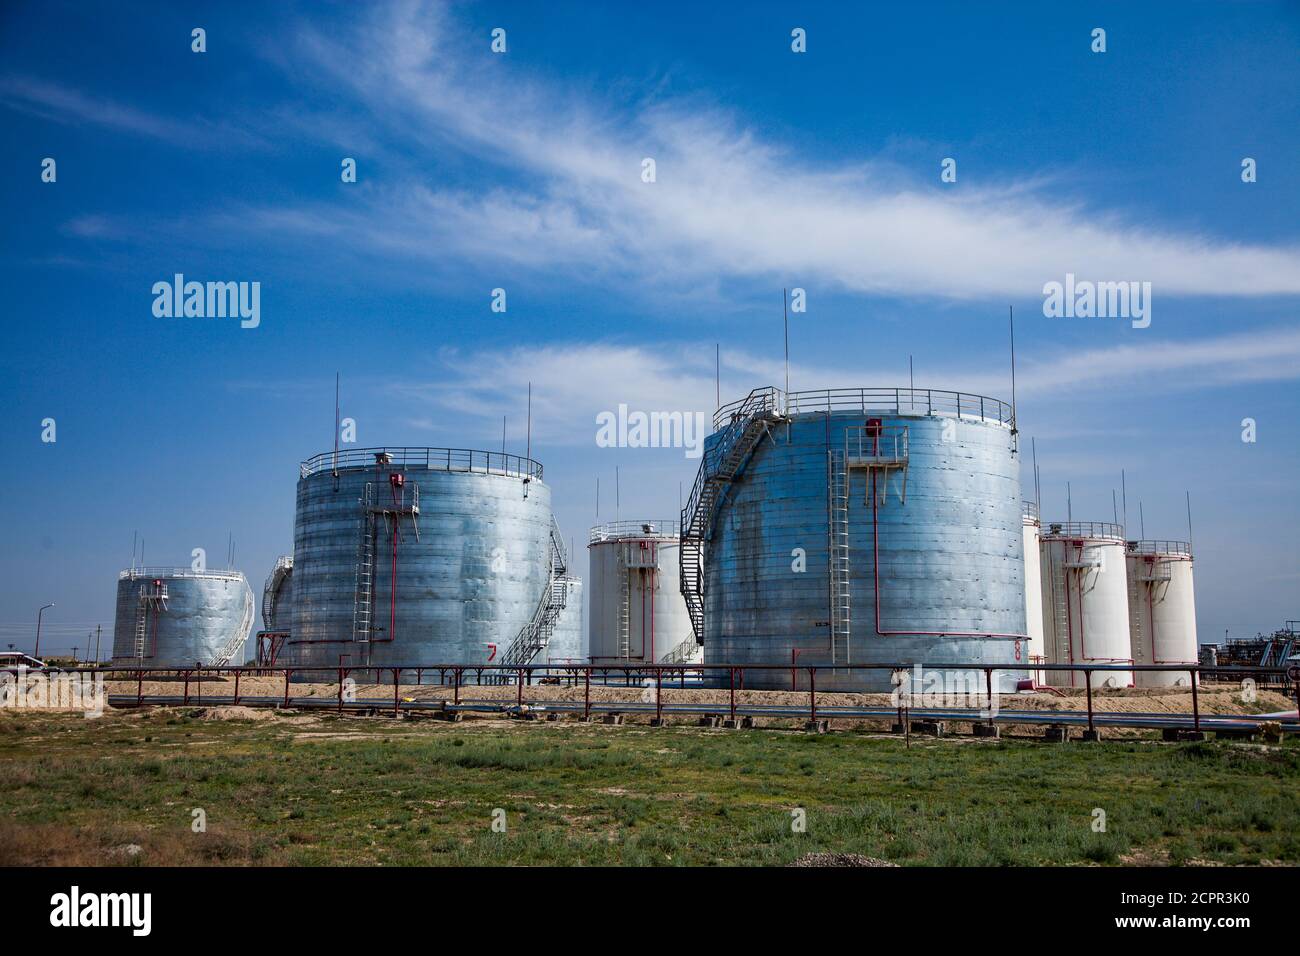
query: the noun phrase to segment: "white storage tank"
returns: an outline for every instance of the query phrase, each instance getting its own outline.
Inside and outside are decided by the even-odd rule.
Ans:
[[[1038,507],[1035,502],[1022,501],[1023,552],[1025,576],[1026,631],[1028,638],[1027,659],[1032,668],[1031,674],[1035,682],[1044,683],[1046,679],[1041,665],[1045,662],[1040,547],[1041,524]]]
[[[1040,561],[1043,634],[1047,663],[1071,664],[1132,665],[1129,633],[1128,593],[1124,530],[1117,524],[1097,522],[1062,522],[1046,524],[1041,530]],[[1133,685],[1133,671],[1093,671],[1090,682],[1094,688],[1119,688]],[[1080,671],[1054,671],[1048,668],[1045,681],[1052,686],[1084,687],[1085,675]]]
[[[699,652],[684,599],[680,591],[680,542],[677,522],[648,520],[608,523],[591,528],[589,540],[590,572],[589,652],[592,664],[634,664],[699,662]]]
[[[1198,664],[1198,652],[1193,583],[1193,561],[1190,543],[1181,541],[1144,540],[1128,542],[1126,556],[1132,656],[1135,664]],[[1192,673],[1136,671],[1134,676],[1138,687],[1190,687]]]
[[[253,594],[243,572],[232,570],[198,570],[188,567],[171,568],[132,568],[119,573],[112,662],[114,666],[166,667],[220,666],[244,663],[243,648],[251,632],[255,613]]]

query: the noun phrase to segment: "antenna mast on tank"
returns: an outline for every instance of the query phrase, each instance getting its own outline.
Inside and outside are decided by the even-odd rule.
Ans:
[[[1188,530],[1188,540],[1189,548],[1191,547],[1193,537],[1191,512],[1190,503],[1190,492],[1188,489],[1185,493],[1186,497]]]
[[[1031,449],[1035,498],[1035,503],[1041,517],[1041,502],[1040,479],[1039,467],[1036,458],[1036,439],[1031,438]]]
[[[531,382],[528,382],[527,405],[526,442],[526,458],[531,460]]]
[[[788,317],[787,290],[783,287],[783,312],[784,334],[785,362],[785,392],[788,397],[789,394],[789,353],[788,330]]]
[[[1010,352],[1011,368],[1011,433],[1013,437],[1012,454],[1016,454],[1018,444],[1016,440],[1018,433],[1016,410],[1016,387],[1014,333],[1014,320],[1013,307],[1009,305]]]
[[[1126,475],[1123,468],[1121,471],[1121,483],[1124,525],[1125,529],[1127,529],[1127,507],[1126,484]]]

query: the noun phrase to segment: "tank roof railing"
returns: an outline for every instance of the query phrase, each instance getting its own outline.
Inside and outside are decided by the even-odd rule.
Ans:
[[[589,544],[594,544],[614,540],[643,537],[678,537],[680,532],[680,521],[668,519],[646,519],[610,522],[594,526],[590,529]]]
[[[119,573],[119,579],[205,577],[244,578],[244,572],[232,569],[212,569],[196,570],[191,567],[140,567],[124,570]]]
[[[1021,507],[1022,519],[1030,519],[1036,521],[1040,521],[1040,510],[1038,505],[1035,501],[1021,500]]]
[[[1167,540],[1145,539],[1126,542],[1127,550],[1130,554],[1148,555],[1170,555],[1192,557],[1191,542]]]
[[[390,457],[384,465],[407,468],[420,467],[433,471],[441,471],[492,474],[540,480],[543,474],[542,465],[533,459],[506,453],[467,449],[432,447],[408,447],[402,446],[349,449],[319,454],[300,463],[300,478],[306,478],[319,473],[340,469],[368,468],[376,466],[376,456],[381,454]]]
[[[1121,524],[1102,522],[1043,522],[1043,537],[1110,539],[1124,542],[1125,538],[1124,528]]]
[[[1014,427],[1014,417],[1012,404],[1001,400],[965,392],[917,388],[841,388],[786,392],[776,387],[756,389],[746,398],[722,406],[713,414],[714,430],[724,427],[735,413],[755,395],[765,396],[767,410],[786,415],[806,414],[821,411],[858,411],[864,414],[877,413],[909,413],[977,419]]]

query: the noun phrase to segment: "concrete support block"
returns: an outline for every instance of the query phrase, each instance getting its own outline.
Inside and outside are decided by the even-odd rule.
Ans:
[[[1045,742],[1062,743],[1068,741],[1069,737],[1069,731],[1064,725],[1053,725],[1044,730],[1043,738]]]
[[[977,737],[998,739],[1000,736],[1001,728],[993,724],[977,723],[972,725],[973,735]]]
[[[946,730],[946,725],[943,721],[922,720],[920,721],[913,721],[911,725],[911,733],[937,737],[942,737]]]
[[[602,723],[609,725],[623,725],[623,715],[619,713],[610,713],[604,715],[602,719]]]

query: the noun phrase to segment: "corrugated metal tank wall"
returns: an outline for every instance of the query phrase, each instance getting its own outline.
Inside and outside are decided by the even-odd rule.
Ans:
[[[547,589],[552,518],[551,495],[536,462],[495,453],[423,448],[390,450],[392,462],[376,466],[372,449],[346,451],[335,478],[332,455],[326,453],[303,464],[298,482],[293,575],[294,605],[292,632],[280,660],[288,665],[337,666],[342,654],[352,664],[391,664],[486,663],[495,644],[497,661],[534,614]],[[371,495],[393,497],[389,476],[401,474],[407,504],[419,493],[418,540],[409,515],[401,516],[394,599],[391,519],[377,520],[372,611],[376,639],[368,644],[353,641],[366,485],[372,485]]]
[[[796,412],[789,423],[774,426],[722,500],[705,560],[705,662],[790,664],[795,652],[799,664],[830,664],[828,451],[845,446],[845,433],[878,418],[885,430],[907,427],[909,447],[905,503],[899,502],[902,474],[894,470],[878,505],[881,634],[876,630],[873,517],[866,471],[850,470],[847,523],[852,628],[846,657],[852,662],[991,663],[1012,668],[1000,677],[1002,687],[1013,687],[1027,661],[1019,472],[1008,421],[898,409],[873,410],[869,398],[860,411]],[[889,689],[889,672],[818,672],[818,689]],[[745,687],[790,687],[790,671],[745,674]],[[807,408],[812,402],[791,394],[789,403]],[[797,572],[798,548],[806,558],[806,570]],[[978,632],[978,636],[945,636],[940,632]],[[899,635],[894,631],[937,632]]]
[[[1193,561],[1190,543],[1171,541],[1129,541],[1127,545],[1126,563],[1129,598],[1131,648],[1135,664],[1194,664],[1198,662],[1198,648],[1193,579]],[[1189,686],[1192,679],[1191,673],[1136,671],[1134,676],[1137,687]]]
[[[137,663],[152,667],[192,666],[198,663],[210,664],[233,650],[230,664],[243,665],[243,644],[251,633],[254,616],[253,593],[243,573],[236,571],[195,571],[177,568],[140,568],[119,573],[113,645],[113,664],[122,665]],[[167,596],[165,609],[160,602],[141,604],[141,588],[156,594],[160,585],[166,588]],[[145,657],[137,657],[136,637],[142,614],[145,625]]]
[[[583,581],[569,574],[559,578],[564,583],[567,594],[565,606],[559,615],[546,648],[536,658],[534,664],[585,664],[587,660],[585,617],[583,603]]]
[[[1117,525],[1099,522],[1045,523],[1040,544],[1044,641],[1049,663],[1120,665],[1132,663],[1129,629],[1128,591],[1123,528]],[[1094,688],[1132,686],[1132,671],[1092,671],[1091,683]],[[1085,687],[1085,675],[1078,671],[1047,671],[1047,683],[1056,686]]]
[[[679,544],[676,522],[656,520],[609,523],[592,528],[589,537],[590,599],[589,650],[593,663],[649,663],[659,661],[694,633],[680,589]]]

